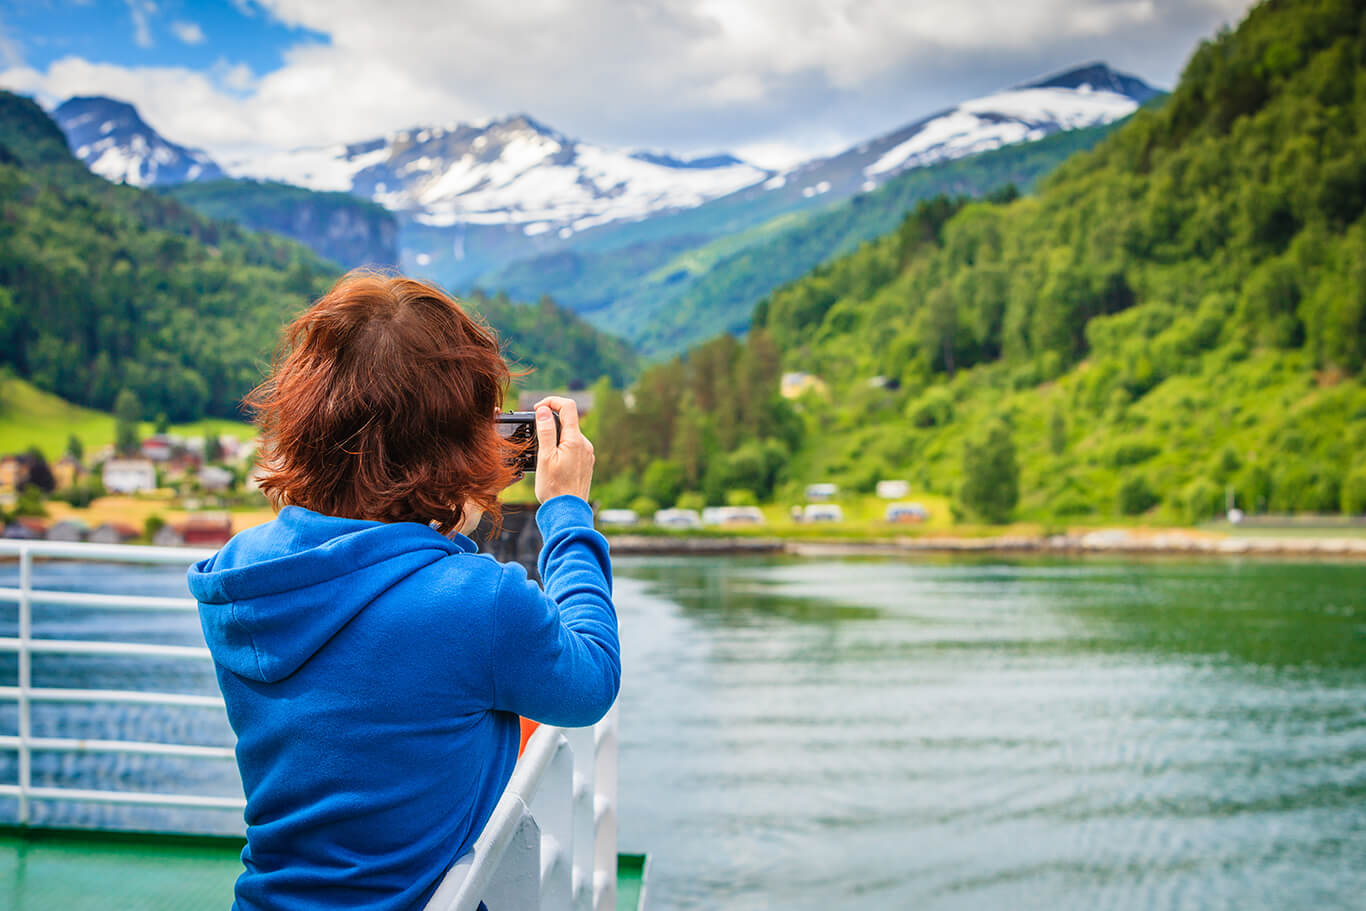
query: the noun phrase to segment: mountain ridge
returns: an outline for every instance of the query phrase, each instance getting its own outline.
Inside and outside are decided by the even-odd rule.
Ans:
[[[168,185],[200,180],[219,179],[226,176],[220,166],[204,151],[179,145],[166,139],[146,123],[132,104],[105,96],[76,96],[67,100],[52,111],[52,116],[61,128],[73,153],[88,165],[92,171],[112,181],[143,187]]]

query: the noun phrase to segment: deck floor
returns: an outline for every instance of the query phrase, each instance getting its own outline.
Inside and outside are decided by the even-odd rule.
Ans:
[[[234,883],[240,871],[243,839],[69,830],[0,828],[0,907],[9,911],[108,911],[196,911],[230,907]],[[642,883],[643,859],[639,855],[622,855],[618,880],[618,909],[636,910]]]

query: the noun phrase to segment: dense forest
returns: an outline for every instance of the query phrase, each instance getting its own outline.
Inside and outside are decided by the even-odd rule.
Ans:
[[[881,477],[909,477],[917,488],[954,493],[963,513],[993,520],[1149,513],[1188,522],[1222,511],[1229,496],[1245,511],[1360,511],[1366,508],[1366,393],[1360,378],[1366,345],[1366,7],[1351,0],[1290,0],[1255,7],[1240,27],[1201,44],[1167,102],[1139,113],[1093,150],[1075,154],[1030,196],[1007,202],[945,196],[920,204],[896,230],[772,293],[754,312],[755,335],[776,346],[783,369],[813,373],[824,382],[796,402],[803,438],[774,483],[789,498],[801,481],[832,480],[865,492]],[[988,505],[967,476],[992,448],[1010,456],[985,462],[1017,477],[1018,502]]]
[[[240,398],[261,379],[284,323],[329,287],[341,270],[297,242],[199,215],[178,200],[98,178],[70,153],[60,130],[31,99],[0,91],[0,366],[71,402],[109,411],[124,388],[131,391],[148,420],[160,414],[179,423],[207,415],[236,417]],[[587,384],[604,375],[623,383],[635,369],[630,349],[549,302],[537,307],[481,298],[472,302],[502,334],[514,360],[537,371],[538,382]]]

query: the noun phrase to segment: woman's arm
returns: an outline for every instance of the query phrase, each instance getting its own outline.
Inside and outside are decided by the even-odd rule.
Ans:
[[[595,723],[609,710],[616,697],[620,681],[620,652],[616,616],[611,597],[611,573],[607,542],[592,526],[592,508],[578,496],[562,495],[546,501],[536,515],[545,543],[538,563],[546,591],[530,581],[521,565],[505,565],[496,597],[493,648],[494,708],[516,713],[543,723],[566,726],[583,726]]]

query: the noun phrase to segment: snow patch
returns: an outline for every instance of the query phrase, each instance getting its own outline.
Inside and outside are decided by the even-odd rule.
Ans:
[[[1039,139],[1053,131],[1075,129],[1112,122],[1130,114],[1138,107],[1137,101],[1115,92],[1048,87],[1007,91],[968,101],[949,112],[931,120],[904,141],[889,149],[863,171],[868,178],[875,178],[942,160],[959,158],[1011,144]]]

